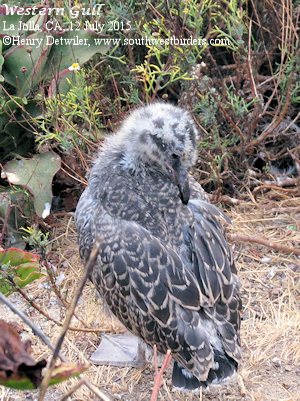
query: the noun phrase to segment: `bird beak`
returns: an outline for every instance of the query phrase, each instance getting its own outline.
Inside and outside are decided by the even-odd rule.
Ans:
[[[175,175],[177,182],[177,187],[178,185],[181,200],[184,205],[188,204],[188,203],[190,196],[189,180],[187,170],[184,168],[180,166],[176,171],[175,169]]]
[[[173,165],[174,166],[167,165],[168,169],[169,170],[171,174],[171,178],[174,183],[178,187],[182,203],[186,205],[188,203],[190,196],[189,180],[188,175],[186,168],[183,168],[179,162],[178,162]]]

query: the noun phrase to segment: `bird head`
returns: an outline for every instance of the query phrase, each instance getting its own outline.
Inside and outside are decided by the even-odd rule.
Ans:
[[[196,147],[197,137],[197,132],[192,118],[188,112],[180,108],[169,104],[161,103],[155,103],[150,105],[137,109],[126,119],[115,137],[119,145],[121,145],[123,157],[121,163],[126,168],[135,171],[142,167],[158,171],[168,177],[172,182],[178,186],[181,199],[184,204],[187,204],[190,196],[188,174],[188,170],[195,163],[197,155]]]

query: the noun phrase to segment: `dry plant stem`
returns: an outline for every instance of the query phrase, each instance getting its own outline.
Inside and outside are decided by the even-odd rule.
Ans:
[[[66,174],[71,178],[80,183],[86,186],[87,184],[87,182],[77,178],[73,175],[71,174],[66,170],[62,167],[61,166],[62,171]],[[63,162],[62,160],[62,165],[63,163],[66,167],[67,165]]]
[[[54,348],[51,343],[48,337],[39,329],[37,325],[36,325],[21,311],[16,307],[14,305],[11,301],[0,292],[0,302],[6,305],[9,309],[23,320],[27,326],[31,328],[32,332],[41,339],[41,340],[47,347],[53,351],[54,351]],[[59,355],[60,359],[64,361],[66,359],[61,355]]]
[[[65,394],[64,395],[61,399],[60,401],[65,401],[76,391],[83,385],[85,385],[85,383],[83,379],[80,380]]]
[[[12,210],[11,205],[8,205],[7,210],[6,208],[5,218],[3,224],[2,231],[0,237],[0,246],[3,243],[5,234],[7,228],[8,222],[9,216],[10,218],[11,210]]]
[[[291,94],[291,90],[290,85],[291,83],[289,79],[289,81],[288,88],[284,105],[277,119],[278,120],[273,119],[268,128],[261,133],[257,138],[253,139],[250,143],[246,145],[246,150],[250,149],[258,145],[271,133],[277,128],[284,118],[287,112],[288,108],[290,104]]]
[[[53,318],[47,313],[38,306],[34,301],[30,299],[22,289],[17,286],[16,285],[13,280],[7,277],[7,278],[11,284],[20,295],[35,309],[46,318],[54,323],[59,326],[63,326],[63,323]],[[96,329],[88,328],[78,328],[70,326],[68,329],[72,331],[90,332],[94,332],[98,333],[100,332],[104,332],[106,331],[101,328],[94,328]]]
[[[234,121],[224,108],[217,98],[217,96],[213,96],[216,101],[225,118],[226,118],[229,123],[241,138],[241,144],[243,145],[245,142],[245,138],[243,133],[241,130]]]
[[[203,388],[201,385],[199,393],[199,401],[203,401]]]
[[[112,401],[112,399],[106,395],[95,386],[87,380],[86,379],[82,379],[84,380],[84,384],[96,395],[98,396],[100,400],[105,401]]]
[[[67,306],[67,302],[63,299],[59,290],[57,287],[54,276],[53,272],[49,263],[45,256],[43,259],[43,264],[45,267],[49,277],[52,288],[54,292],[59,299],[65,307]]]
[[[244,382],[242,377],[239,373],[237,377],[238,383],[238,384],[241,396],[244,397],[246,396],[246,390]]]
[[[257,192],[258,192],[264,189],[271,189],[282,192],[289,193],[298,193],[299,191],[299,189],[297,188],[284,188],[280,186],[276,185],[270,185],[264,184],[257,187],[253,190],[253,195],[255,196]]]
[[[60,350],[68,329],[76,307],[79,299],[82,293],[83,289],[90,274],[94,266],[98,253],[100,243],[97,239],[93,247],[85,267],[84,273],[77,288],[74,296],[71,302],[63,325],[59,336],[51,359],[40,387],[40,391],[38,401],[43,401],[46,393],[54,366]]]
[[[289,254],[293,254],[297,256],[300,256],[300,249],[293,248],[285,245],[283,245],[268,241],[266,238],[255,237],[239,234],[227,234],[228,238],[233,242],[237,241],[238,242],[246,242],[259,244],[283,253]]]
[[[156,401],[158,397],[159,390],[161,385],[164,371],[166,370],[170,363],[172,358],[170,349],[168,350],[165,357],[162,365],[160,369],[158,374],[156,374],[155,379],[154,385],[150,401]]]
[[[166,393],[169,401],[174,401],[170,391],[167,385],[165,380],[163,378],[163,386]]]
[[[53,272],[50,264],[46,258],[45,256],[43,259],[44,265],[47,271],[50,281],[52,288],[55,294],[61,302],[64,307],[66,308],[70,305],[69,304],[66,300],[64,300],[56,284]],[[74,312],[74,316],[86,329],[87,327],[87,326],[84,321],[82,321]],[[61,326],[62,324],[58,322],[58,324],[55,320],[55,323]],[[71,328],[68,329],[72,330]]]
[[[251,47],[252,26],[252,19],[250,19],[249,23],[248,42],[248,52],[247,65],[249,70],[250,82],[252,93],[253,98],[254,98],[258,99],[258,95],[256,86],[253,74],[252,66]]]
[[[28,327],[30,327],[33,333],[40,338],[41,341],[54,353],[54,348],[51,343],[48,337],[21,311],[19,310],[0,292],[0,302],[7,306],[11,311],[21,318]],[[100,400],[105,401],[111,401],[111,399],[103,393],[95,386],[88,381],[87,379],[83,378],[79,374],[78,378],[83,381],[83,382],[94,394],[98,396]],[[66,362],[67,360],[61,353],[57,353],[62,362]]]

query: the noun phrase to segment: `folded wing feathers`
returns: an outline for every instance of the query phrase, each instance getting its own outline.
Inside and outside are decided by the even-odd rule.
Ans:
[[[190,237],[192,238],[191,246],[195,255],[194,258],[195,273],[202,283],[204,294],[208,299],[208,306],[214,305],[219,298],[224,302],[229,302],[232,296],[233,292],[232,259],[231,252],[223,234],[223,230],[218,220],[218,216],[224,218],[222,213],[214,206],[204,201],[192,201],[190,206],[194,213],[195,218],[195,222],[192,228]]]

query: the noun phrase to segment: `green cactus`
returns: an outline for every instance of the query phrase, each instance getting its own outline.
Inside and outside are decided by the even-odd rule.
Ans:
[[[109,50],[108,46],[96,45],[94,41],[96,35],[89,31],[64,32],[64,34],[52,33],[53,40],[59,42],[47,41],[50,36],[48,32],[42,31],[31,33],[26,36],[27,39],[39,44],[39,46],[18,45],[12,46],[5,50],[4,54],[3,73],[5,82],[16,88],[17,96],[21,97],[28,96],[32,90],[34,92],[43,81],[50,81],[53,79],[63,71],[72,72],[67,69],[74,63],[83,64],[97,53],[105,54]],[[86,44],[82,46],[71,46],[68,42],[72,43],[72,39],[76,37],[78,41]]]
[[[44,24],[51,17],[37,15],[32,17],[24,15],[4,15],[6,8],[0,5],[0,82],[6,90],[2,90],[0,85],[0,159],[5,160],[15,154],[24,155],[33,150],[35,141],[34,130],[37,118],[43,117],[40,105],[41,97],[38,93],[39,87],[44,87],[48,96],[52,96],[58,91],[65,93],[71,88],[66,79],[74,74],[68,68],[74,63],[83,64],[97,53],[105,54],[109,50],[109,46],[97,46],[94,42],[94,34],[90,31],[77,30],[73,32],[66,31],[62,34],[54,31],[50,33],[45,29]],[[3,46],[1,40],[5,36],[39,40],[40,46],[19,45]],[[40,30],[36,32],[14,30],[4,31],[4,24],[17,28],[20,21],[38,25]],[[85,41],[86,45],[82,46],[74,46],[67,44],[63,40],[69,40],[77,36],[79,41]],[[55,40],[53,44],[46,41],[47,36],[52,36]]]
[[[4,58],[2,54],[2,43],[0,40],[0,83],[3,82],[4,82],[4,78],[1,74],[3,65],[4,63]]]
[[[52,197],[52,180],[54,176],[60,168],[61,161],[59,156],[53,152],[46,152],[48,153],[38,154],[30,159],[25,159],[13,160],[9,162],[3,167],[2,178],[6,178],[11,184],[18,185],[28,190],[32,194],[34,206],[37,215],[44,218],[48,216],[50,212]]]

